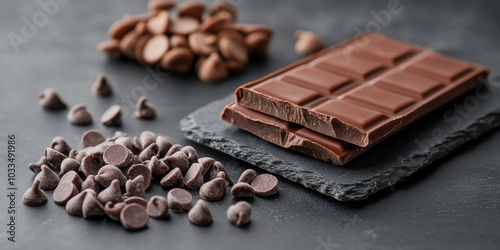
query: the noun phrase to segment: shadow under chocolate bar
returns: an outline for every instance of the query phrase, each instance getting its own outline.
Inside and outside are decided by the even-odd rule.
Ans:
[[[238,88],[235,93],[237,104],[283,120],[298,124],[316,132],[363,147],[369,146],[385,138],[426,114],[472,89],[488,76],[489,71],[484,67],[446,56],[418,46],[399,41],[374,33],[369,33],[351,39],[339,45],[327,49]]]
[[[221,119],[255,135],[279,146],[297,151],[316,158],[325,161],[338,165],[343,165],[368,149],[368,147],[361,147],[318,133],[299,125],[284,121],[279,119],[244,107],[233,102],[225,107],[221,115]]]

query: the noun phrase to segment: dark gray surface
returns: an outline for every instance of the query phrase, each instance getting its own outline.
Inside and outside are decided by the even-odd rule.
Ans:
[[[179,122],[181,130],[185,132],[186,137],[197,142],[218,150],[270,172],[277,174],[311,189],[332,197],[340,201],[352,201],[365,199],[371,195],[394,184],[398,181],[408,177],[437,160],[445,156],[457,148],[491,130],[500,127],[500,95],[494,92],[487,91],[498,87],[500,83],[496,82],[491,84],[479,86],[475,90],[422,118],[356,158],[343,166],[336,166],[267,142],[254,135],[222,121],[218,117],[225,106],[234,101],[233,95],[211,103],[197,110]],[[468,107],[468,102],[481,102],[468,117],[462,117],[452,108],[460,105]],[[489,93],[488,99],[480,100],[476,93]]]
[[[96,118],[113,103],[126,106],[133,102],[121,101],[120,97],[138,91],[144,77],[149,74],[146,69],[133,63],[108,61],[94,50],[96,43],[106,38],[106,30],[112,22],[127,13],[146,12],[145,1],[71,1],[60,9],[16,54],[5,37],[9,32],[20,33],[23,23],[22,17],[31,18],[42,9],[37,2],[2,1],[0,21],[0,66],[0,149],[0,249],[83,249],[87,247],[98,249],[155,249],[229,249],[233,248],[252,249],[256,247],[263,249],[285,248],[294,249],[440,249],[496,249],[500,246],[499,161],[499,132],[489,133],[396,186],[398,193],[385,190],[363,202],[343,203],[281,178],[281,192],[277,197],[254,200],[254,220],[248,229],[236,229],[225,221],[225,210],[233,201],[228,197],[221,202],[209,204],[215,221],[211,227],[201,228],[190,225],[185,215],[174,214],[168,221],[151,221],[147,230],[136,233],[126,232],[117,224],[108,220],[85,220],[67,215],[64,209],[51,202],[40,208],[22,206],[21,195],[31,183],[34,176],[27,168],[27,164],[38,159],[53,137],[61,134],[75,146],[85,128],[74,127],[66,123],[66,112],[55,113],[42,111],[38,106],[36,95],[45,87],[55,87],[71,105],[82,101],[88,105]],[[250,166],[208,148],[189,142],[178,128],[179,120],[197,108],[227,95],[240,85],[301,58],[293,53],[293,32],[299,27],[319,32],[327,44],[333,44],[355,35],[354,26],[362,27],[373,19],[369,12],[385,9],[388,1],[274,1],[271,5],[266,1],[245,0],[240,5],[242,21],[268,24],[276,28],[270,58],[262,63],[252,64],[245,73],[220,84],[202,84],[193,77],[163,76],[161,84],[147,94],[158,108],[159,118],[151,122],[137,121],[127,116],[122,129],[133,136],[146,129],[168,135],[177,143],[194,145],[201,155],[212,156],[224,162],[233,178]],[[499,5],[493,1],[482,1],[480,5],[469,1],[400,1],[404,8],[381,32],[402,39],[428,46],[458,57],[483,64],[498,72],[499,44]],[[7,208],[6,187],[6,137],[10,132],[17,134],[17,205],[16,209],[17,243],[6,241]],[[117,92],[111,99],[98,99],[90,94],[90,84],[99,72],[106,73]],[[149,194],[166,194],[155,184]],[[109,136],[112,131],[97,124],[91,127],[103,129]]]

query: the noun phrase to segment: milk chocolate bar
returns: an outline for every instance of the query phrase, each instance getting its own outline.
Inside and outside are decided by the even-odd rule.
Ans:
[[[297,151],[316,158],[322,160],[338,165],[343,165],[355,157],[368,149],[368,147],[361,147],[327,136],[316,132],[299,125],[284,121],[266,114],[261,113],[244,107],[233,102],[226,106],[221,115],[222,120],[232,124],[257,136],[279,146]]]
[[[446,56],[418,46],[399,41],[374,33],[370,33],[356,37],[341,44],[319,52],[307,58],[238,88],[235,93],[238,104],[283,120],[298,124],[316,132],[363,147],[368,146],[383,139],[431,111],[472,89],[488,76],[489,71],[484,67]]]

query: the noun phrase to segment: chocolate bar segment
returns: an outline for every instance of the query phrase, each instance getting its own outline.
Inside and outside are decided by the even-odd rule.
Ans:
[[[327,49],[255,81],[246,84],[238,88],[235,93],[238,104],[283,120],[298,124],[316,132],[363,147],[366,147],[392,134],[422,116],[472,89],[488,76],[489,72],[484,67],[445,56],[427,49],[385,37],[379,34],[370,33],[352,39],[340,45]]]
[[[367,147],[361,147],[318,133],[299,125],[287,122],[271,116],[246,108],[233,102],[226,106],[221,115],[222,120],[232,124],[257,136],[279,146],[297,151],[316,158],[325,161],[338,165],[343,165],[355,157],[368,149]]]

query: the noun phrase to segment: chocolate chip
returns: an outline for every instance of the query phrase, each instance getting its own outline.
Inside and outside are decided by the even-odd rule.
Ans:
[[[215,161],[215,159],[208,157],[203,157],[198,159],[198,163],[203,167],[202,175],[204,175],[205,176],[212,167],[212,166]]]
[[[185,184],[185,188],[186,187],[193,190],[198,190],[203,184],[203,177],[202,173],[203,169],[201,165],[197,163],[193,163],[189,169],[184,177]]]
[[[81,190],[82,182],[82,180],[78,174],[74,171],[69,171],[61,177],[59,182],[61,183],[64,182],[70,182],[74,184],[76,186],[78,190]]]
[[[50,165],[46,165],[49,167],[53,170],[55,171],[59,169],[63,160],[67,158],[65,155],[51,148],[47,147],[46,149],[45,147],[44,155],[46,158],[49,163],[50,161]]]
[[[197,163],[198,161],[198,155],[195,149],[191,146],[185,146],[180,150],[183,152],[188,156],[188,159],[190,164]]]
[[[184,74],[189,72],[192,68],[195,58],[192,52],[188,48],[182,47],[178,47],[166,52],[166,53],[161,60],[160,65],[164,70],[174,73]]]
[[[162,219],[168,217],[169,213],[169,210],[168,203],[167,199],[162,196],[161,196],[156,195],[151,197],[147,205],[147,212],[150,217],[157,219]]]
[[[158,158],[161,158],[165,156],[170,148],[172,147],[172,144],[168,138],[160,135],[156,137],[156,143],[158,146]]]
[[[108,82],[107,78],[103,75],[105,74],[99,74],[96,79],[92,85],[91,90],[92,94],[99,97],[103,97],[112,95],[112,89]]]
[[[237,17],[237,12],[235,7],[229,3],[225,1],[215,1],[211,6],[209,12],[210,16],[212,16],[225,12],[230,14],[232,18],[231,22],[232,22],[236,21]]]
[[[167,156],[165,157],[171,156],[177,152],[181,151],[182,147],[182,146],[178,144],[174,144],[167,152],[165,156]]]
[[[42,165],[46,165],[50,167],[48,168],[55,169],[55,167],[49,162],[45,156],[42,156],[38,162],[36,163],[30,163],[28,166],[28,168],[36,174],[37,174],[41,171],[41,167]]]
[[[126,191],[125,195],[129,197],[136,196],[140,197],[144,197],[145,193],[144,184],[144,178],[141,174],[133,179],[130,179],[126,181],[126,186],[125,184],[126,190]]]
[[[142,64],[145,65],[147,64],[144,58],[143,54],[144,48],[148,41],[151,39],[152,35],[148,34],[141,35],[137,40],[134,49],[134,56],[137,61]]]
[[[229,179],[227,173],[222,171],[221,171],[217,173],[216,178],[221,178],[225,180],[226,184],[226,186],[229,186],[233,184],[229,182],[228,179]]]
[[[83,212],[82,207],[84,200],[87,195],[91,196],[95,196],[95,192],[89,189],[87,189],[74,196],[67,202],[65,207],[68,214],[75,216],[82,216]]]
[[[127,171],[127,179],[135,179],[137,176],[142,175],[144,178],[144,189],[148,189],[151,181],[152,175],[150,170],[149,169],[149,168],[142,164],[133,164]]]
[[[229,72],[232,73],[241,73],[244,69],[246,64],[236,60],[226,60],[225,62],[225,66],[227,67]]]
[[[140,135],[140,142],[143,150],[145,149],[152,144],[156,142],[157,136],[156,134],[150,131],[143,131]]]
[[[95,196],[91,195],[86,195],[82,204],[82,214],[85,219],[89,218],[94,217],[104,216],[105,214],[103,205],[101,204]]]
[[[203,14],[205,10],[205,6],[203,3],[197,2],[187,2],[179,6],[178,11],[178,15],[181,17],[191,17],[199,21],[201,21]]]
[[[143,96],[138,99],[134,113],[134,117],[138,119],[145,119],[149,120],[150,119],[154,119],[156,116],[156,112],[154,108],[152,106],[147,100],[146,96]]]
[[[252,210],[251,206],[248,202],[244,201],[240,201],[234,205],[230,206],[227,211],[227,217],[230,223],[234,224],[238,227],[241,227],[246,225],[250,222],[251,218],[251,210]]]
[[[146,25],[149,32],[156,35],[161,34],[166,34],[168,30],[170,23],[170,16],[168,11],[163,10],[157,12],[148,20]]]
[[[99,170],[96,176],[95,175],[95,179],[101,186],[105,187],[109,187],[112,182],[112,181],[117,180],[119,181],[119,185],[123,187],[125,184],[127,179],[120,169],[118,167],[111,165],[106,165],[99,169]]]
[[[168,10],[172,9],[176,5],[175,1],[167,0],[150,0],[148,3],[148,7],[149,11],[153,13],[163,10]]]
[[[243,44],[237,40],[228,36],[224,36],[219,39],[218,46],[219,50],[224,58],[224,59],[229,60],[235,60],[240,62],[244,64],[246,64],[248,60],[248,52],[244,44],[243,42]]]
[[[52,140],[50,144],[50,148],[52,148],[57,151],[64,155],[68,155],[72,148],[67,142],[65,139],[59,136],[57,136]]]
[[[104,112],[100,119],[101,123],[106,126],[111,127],[117,127],[121,126],[122,122],[121,115],[121,107],[118,105],[112,105],[111,107]]]
[[[99,130],[93,129],[91,130],[89,130],[84,133],[81,138],[81,143],[84,148],[91,147],[93,147],[101,143],[105,142],[106,139],[104,135]]]
[[[67,116],[67,120],[68,120],[70,124],[81,126],[91,125],[93,121],[92,122],[92,117],[85,105],[80,103],[81,104],[77,104],[70,109]]]
[[[36,175],[35,180],[35,181],[40,181],[39,188],[46,190],[51,190],[57,187],[58,184],[60,179],[59,176],[46,165],[42,165],[41,168],[41,172],[40,172]]]
[[[198,76],[202,81],[207,82],[212,82],[221,81],[227,78],[228,74],[228,70],[224,63],[220,57],[217,52],[212,52],[208,58],[204,60],[200,67],[198,71]]]
[[[113,39],[121,40],[127,34],[134,29],[139,20],[135,18],[124,18],[117,21],[111,25],[108,31],[108,35]]]
[[[112,202],[107,202],[104,207],[104,211],[107,216],[111,219],[115,221],[120,221],[120,215],[121,211],[127,204],[123,202],[114,203]]]
[[[94,148],[92,147],[88,147],[78,151],[74,151],[76,152],[73,158],[76,160],[80,162],[82,162],[84,157],[91,154],[93,152]],[[72,155],[71,151],[70,153],[70,157]]]
[[[201,226],[206,226],[212,223],[212,215],[207,205],[203,200],[199,199],[190,211],[189,210],[188,217],[190,221],[190,222],[196,225]]]
[[[128,166],[132,163],[133,157],[133,153],[126,147],[120,144],[113,144],[105,149],[103,155],[103,159],[105,163],[109,165],[113,165],[119,168],[123,168]]]
[[[210,201],[219,201],[223,199],[225,195],[225,191],[227,187],[227,184],[225,180],[221,178],[216,178],[202,185],[199,191],[200,197],[203,199]]]
[[[259,196],[268,196],[276,194],[278,191],[278,187],[279,185],[278,180],[275,176],[268,174],[262,174],[257,176],[252,180],[251,185],[254,189],[255,190],[255,194]]]
[[[110,201],[115,203],[120,202],[123,200],[119,181],[117,180],[113,180],[109,186],[105,189],[100,192],[97,197],[100,202],[104,204]]]
[[[205,181],[214,180],[212,179],[216,178],[220,171],[221,172],[225,172],[225,179],[229,186],[233,185],[233,183],[226,170],[223,165],[219,161],[215,161],[212,167],[209,171],[204,177]]]
[[[61,164],[61,169],[59,173],[59,177],[61,177],[65,174],[70,171],[74,171],[77,172],[80,166],[80,162],[74,159],[70,158],[67,158],[63,160]]]
[[[180,151],[177,152],[170,156],[165,157],[164,161],[170,169],[179,168],[180,170],[183,174],[187,173],[188,170],[190,166],[188,157],[184,152]]]
[[[272,37],[273,33],[272,29],[269,27],[265,25],[257,24],[246,24],[242,25],[239,25],[239,27],[234,25],[232,26],[237,30],[248,36],[248,35],[256,33],[261,33],[268,39],[270,39]]]
[[[119,41],[117,40],[107,40],[109,41],[104,41],[97,44],[96,49],[106,54],[112,59],[117,60],[121,58],[122,56],[122,54],[119,47]]]
[[[32,206],[39,206],[44,205],[47,201],[48,200],[46,195],[44,191],[43,191],[39,188],[40,182],[41,181],[35,180],[30,188],[24,193],[23,198],[23,202],[25,205]]]
[[[181,47],[186,48],[188,47],[188,43],[187,39],[183,36],[179,35],[174,35],[170,36],[170,46],[174,48],[179,48]]]
[[[236,198],[252,198],[255,196],[255,192],[252,186],[249,184],[245,182],[238,182],[233,186],[231,190],[231,194]]]
[[[166,175],[161,179],[160,184],[164,187],[173,187],[175,188],[184,186],[184,179],[181,172],[179,168],[174,168]]]
[[[129,32],[120,40],[120,44],[119,45],[121,53],[131,59],[135,59],[135,48],[138,40],[141,36],[141,35],[134,32]]]
[[[48,88],[41,92],[39,96],[39,102],[42,107],[48,109],[57,110],[66,109],[67,105],[66,104],[57,93],[54,89]]]
[[[298,30],[295,34],[296,43],[295,44],[295,49],[296,53],[304,55],[307,54],[311,54],[321,50],[325,47],[319,36],[312,32],[300,30]]]
[[[93,175],[88,175],[83,183],[82,182],[81,189],[82,191],[86,189],[90,189],[96,192],[97,193],[99,193],[100,189],[99,185],[95,179],[95,176]]]
[[[182,17],[172,21],[170,26],[169,29],[170,33],[178,35],[182,35],[186,36],[193,32],[197,30],[199,26],[199,21],[196,19],[189,17]]]
[[[140,205],[136,204],[127,204],[121,211],[120,216],[120,220],[122,224],[123,227],[129,230],[139,230],[146,227],[148,223],[149,217],[146,211],[146,210],[147,209]]]
[[[119,137],[121,138],[117,138],[114,143],[117,144],[125,146],[128,149],[134,154],[136,154],[140,153],[141,149],[136,146],[133,142],[131,138],[127,137]]]
[[[85,176],[92,175],[97,175],[100,168],[104,166],[105,164],[104,160],[103,159],[103,154],[98,152],[94,152],[84,157],[81,162],[80,169],[83,173]]]
[[[269,43],[269,39],[268,35],[263,32],[255,32],[248,34],[245,38],[245,43],[251,57],[254,57],[259,59],[267,56],[267,54]]]
[[[159,159],[155,156],[153,156],[149,162],[148,164],[148,168],[150,169],[152,176],[152,177],[157,178],[161,178],[165,176],[168,172],[169,171],[169,167],[162,161],[158,160]]]
[[[183,189],[177,188],[173,188],[175,189],[172,189],[168,192],[167,197],[169,207],[172,211],[179,212],[188,211],[191,209],[192,205],[192,196],[190,193]]]
[[[243,171],[238,180],[238,182],[242,182],[250,184],[252,181],[257,175],[256,171],[251,169],[246,169],[248,170]]]
[[[209,44],[208,42],[210,39],[217,38],[215,35],[204,32],[197,32],[190,34],[188,39],[189,45],[189,46],[194,54],[201,56],[207,56],[216,51],[218,49],[217,48],[216,44]]]
[[[73,183],[69,182],[65,182],[59,183],[59,184],[56,188],[53,193],[53,199],[55,203],[60,205],[64,205],[73,197],[79,193],[78,189],[77,188]]]
[[[168,38],[164,35],[163,34],[159,34],[152,37],[148,40],[144,46],[142,55],[143,59],[146,63],[147,64],[152,65],[158,63],[169,48],[169,42]]]
[[[124,203],[129,204],[138,204],[146,208],[147,206],[148,201],[141,197],[135,196],[131,196],[133,197],[129,197],[124,200]]]
[[[199,30],[203,32],[207,32],[216,34],[217,33],[224,29],[228,23],[228,18],[223,15],[214,15],[204,20],[202,24],[200,25]]]

